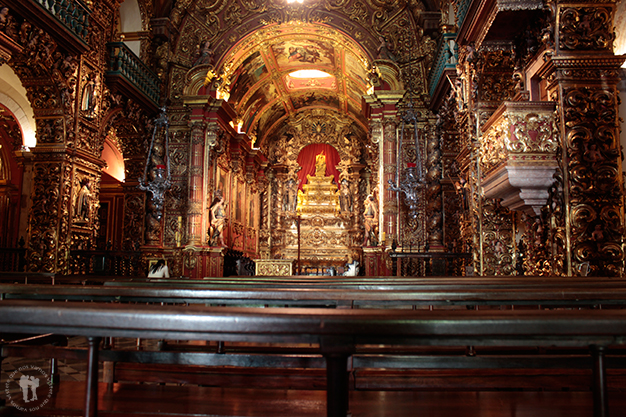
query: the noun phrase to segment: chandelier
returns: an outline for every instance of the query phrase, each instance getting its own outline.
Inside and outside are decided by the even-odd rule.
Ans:
[[[408,209],[408,214],[411,219],[416,220],[419,212],[419,192],[426,184],[422,167],[422,161],[420,147],[421,138],[420,137],[421,132],[418,126],[418,122],[422,115],[416,108],[415,99],[416,95],[415,78],[411,72],[411,66],[420,60],[414,59],[413,54],[416,45],[408,45],[409,53],[408,62],[405,67],[409,72],[408,76],[404,77],[408,87],[403,102],[403,109],[398,113],[401,121],[396,170],[395,181],[388,179],[389,189],[397,193],[403,193],[405,203]],[[402,181],[399,181],[399,169],[402,158],[402,149],[406,127],[411,125],[413,126],[412,133],[408,139],[413,141],[415,145],[415,163],[408,163]],[[403,40],[400,45],[407,45]]]

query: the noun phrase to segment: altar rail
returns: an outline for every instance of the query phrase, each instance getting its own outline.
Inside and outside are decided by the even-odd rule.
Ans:
[[[97,411],[99,343],[101,337],[124,337],[181,340],[217,340],[254,343],[318,343],[326,364],[327,416],[345,417],[349,409],[349,380],[347,371],[350,358],[358,345],[380,344],[398,346],[556,346],[589,348],[593,366],[594,417],[608,417],[608,400],[606,378],[605,348],[612,346],[623,346],[626,342],[626,310],[488,310],[465,311],[447,310],[432,311],[414,310],[349,310],[228,308],[106,304],[98,303],[53,303],[45,301],[3,301],[0,305],[0,332],[69,334],[86,336],[89,342],[85,406],[85,416],[95,416]]]

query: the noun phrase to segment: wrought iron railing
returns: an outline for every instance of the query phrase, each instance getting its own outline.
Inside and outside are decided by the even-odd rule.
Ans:
[[[86,43],[88,43],[90,10],[81,0],[33,0],[37,3],[61,22],[72,33]]]
[[[122,76],[154,104],[158,106],[159,101],[160,89],[159,85],[160,83],[158,76],[152,71],[122,42],[113,42],[107,44],[110,54],[109,68],[107,72],[107,76]]]
[[[0,271],[7,272],[22,272],[25,270],[26,260],[26,249],[22,247],[20,248],[0,248]]]
[[[472,259],[472,254],[468,253],[448,253],[426,252],[393,252],[389,254],[392,259],[392,276],[466,276],[466,267],[471,265]]]
[[[134,276],[138,277],[145,276],[147,268],[144,260],[140,251],[123,251],[101,250],[71,250],[69,256],[69,260],[68,264],[69,268],[67,275],[103,275],[126,276]]]

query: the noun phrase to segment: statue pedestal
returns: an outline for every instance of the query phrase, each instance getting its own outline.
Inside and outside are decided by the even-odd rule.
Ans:
[[[208,250],[208,268],[209,276],[218,277],[224,276],[224,256],[225,248],[213,248]]]
[[[313,215],[336,215],[339,211],[339,197],[337,193],[338,187],[333,182],[333,176],[315,176],[307,175],[308,182],[303,185],[303,191],[298,191],[298,197],[297,214],[302,216]]]
[[[391,272],[390,265],[388,266],[385,261],[384,248],[374,247],[363,247],[363,262],[365,269],[365,276],[391,276]]]

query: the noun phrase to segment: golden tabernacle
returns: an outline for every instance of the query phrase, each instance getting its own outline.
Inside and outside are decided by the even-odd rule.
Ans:
[[[343,219],[338,216],[340,209],[338,187],[333,181],[334,177],[325,175],[326,167],[326,162],[324,154],[318,154],[316,158],[316,166],[315,175],[307,175],[307,181],[298,193],[296,213],[300,216],[300,232],[301,258],[303,266],[342,266],[346,263],[350,253],[349,244],[349,234]],[[285,253],[285,258],[297,258],[297,252],[298,236],[296,228],[289,228],[287,234]]]
[[[303,185],[303,190],[298,191],[297,215],[318,215],[328,214],[335,215],[339,210],[339,197],[337,193],[338,189],[337,185],[333,183],[334,176],[325,176],[325,168],[326,164],[324,155],[322,154],[316,156],[316,171],[315,176],[307,175],[307,183]]]

